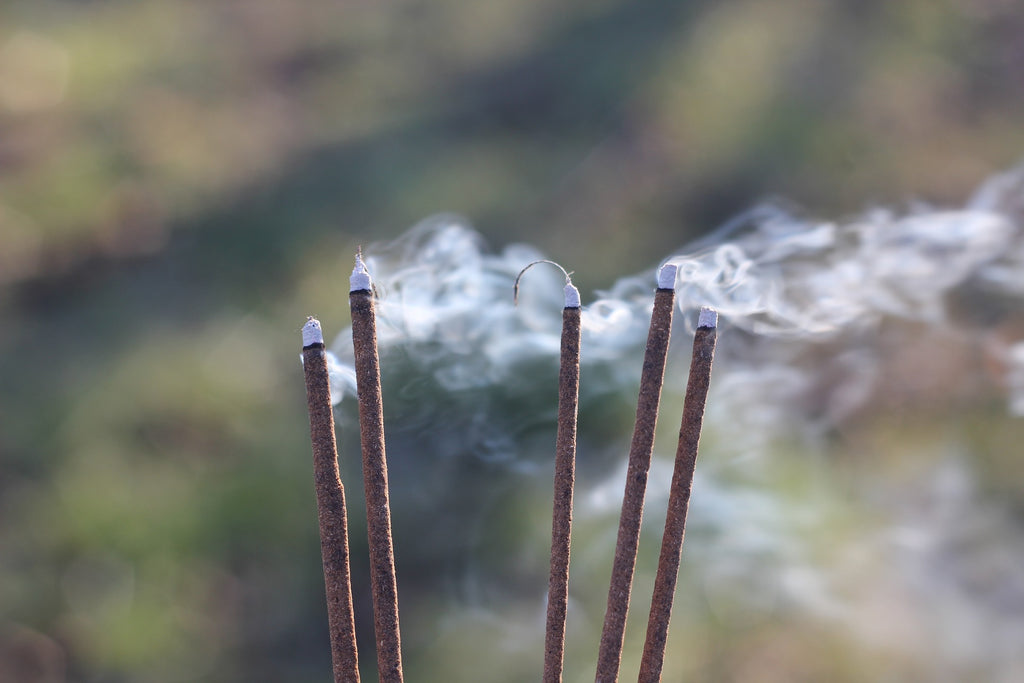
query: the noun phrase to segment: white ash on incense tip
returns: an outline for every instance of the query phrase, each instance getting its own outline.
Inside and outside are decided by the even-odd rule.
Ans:
[[[567,282],[564,289],[565,308],[578,308],[581,306],[581,302],[579,290],[570,282]]]
[[[715,309],[705,306],[700,309],[697,328],[717,328],[718,315]]]
[[[357,253],[355,264],[350,280],[350,291],[371,290],[371,281],[369,273],[362,258],[361,253]]]
[[[324,339],[320,322],[310,315],[302,329],[303,348],[317,344],[324,345]]]
[[[673,264],[665,264],[660,270],[658,276],[658,289],[675,289],[675,286],[677,274],[677,266]]]

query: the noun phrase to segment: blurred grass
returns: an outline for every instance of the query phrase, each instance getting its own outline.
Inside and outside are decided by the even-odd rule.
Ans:
[[[1024,19],[1012,2],[665,2],[389,2],[369,4],[343,2],[38,0],[0,5],[0,627],[0,678],[29,681],[324,680],[328,666],[296,339],[304,314],[317,312],[328,331],[346,324],[344,275],[354,245],[395,236],[428,213],[462,211],[496,244],[531,241],[573,270],[583,293],[649,264],[769,193],[791,197],[828,216],[916,197],[959,203],[978,180],[1016,161],[1023,146]],[[806,623],[740,626],[683,596],[696,615],[676,622],[672,637],[689,680],[779,679],[875,680],[893,661],[871,664]],[[504,626],[459,615],[434,638],[435,598],[419,597],[411,621],[409,670],[423,666],[434,680],[468,680],[460,658],[475,650],[482,670]],[[1014,434],[980,411],[974,419],[989,487],[1018,503]],[[539,642],[532,632],[499,659],[516,668],[492,673],[495,680],[530,680]],[[525,538],[545,525],[517,518],[511,509],[508,532]],[[570,641],[583,654],[592,640],[592,624]]]

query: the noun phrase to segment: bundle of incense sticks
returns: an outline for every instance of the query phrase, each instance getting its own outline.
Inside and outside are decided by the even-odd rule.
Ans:
[[[606,614],[598,656],[596,682],[618,681],[627,613],[638,546],[646,488],[672,324],[677,267],[669,263],[660,270],[641,377],[636,418],[630,452]],[[693,476],[716,339],[717,313],[705,306],[698,319],[664,535],[639,680],[644,683],[660,680]],[[563,661],[575,454],[575,443],[579,382],[579,342],[580,332],[579,293],[570,283],[569,272],[566,276],[566,300],[563,321],[555,475],[551,570],[549,586],[544,676],[545,683],[561,681]]]
[[[379,679],[388,683],[399,683],[403,680],[398,605],[385,449],[380,377],[372,283],[361,256],[357,255],[351,281],[350,296],[369,545],[372,590]],[[359,681],[349,564],[344,489],[340,481],[326,358],[320,322],[310,318],[303,330],[303,354],[314,457],[314,466],[331,639],[335,683]]]
[[[383,416],[372,282],[359,253],[351,279],[350,297],[367,519],[379,680],[398,683],[403,680],[398,606],[384,438]],[[627,616],[673,316],[676,267],[670,264],[660,269],[645,353],[605,619],[598,654],[596,682],[618,681]],[[319,322],[310,317],[303,329],[303,354],[314,456],[314,464],[335,682],[359,681],[349,566],[344,490],[340,481],[323,338]],[[527,265],[515,280],[514,292],[517,299],[519,279],[528,268],[542,262],[558,266],[566,277],[559,380],[558,430],[556,435],[551,554],[543,679],[546,683],[561,681],[563,669],[580,373],[581,308],[579,294],[564,267],[543,259]],[[716,341],[717,315],[711,308],[702,308],[698,319],[667,514],[639,678],[642,683],[660,681],[696,459]]]

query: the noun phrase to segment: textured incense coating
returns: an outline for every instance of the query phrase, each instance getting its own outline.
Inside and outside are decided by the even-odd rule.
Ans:
[[[674,289],[659,288],[656,293],[643,364],[634,431],[629,456],[625,488],[607,606],[598,657],[596,680],[600,683],[609,683],[618,679],[627,613],[641,527],[644,500],[653,447],[657,417],[669,343],[674,302]]]
[[[403,680],[400,642],[398,600],[392,539],[379,364],[373,296],[368,288],[350,292],[353,340],[366,503],[377,654],[380,682],[397,683]]]
[[[575,468],[576,440],[579,391],[581,316],[577,291],[573,299],[570,290],[571,284],[566,284],[566,306],[563,310],[559,383],[558,424],[557,428],[552,527],[551,561],[548,596],[543,682],[550,683],[561,681],[564,658],[565,629],[568,593],[568,579]]]
[[[712,309],[702,309],[693,344],[693,353],[688,380],[665,527],[638,681],[642,683],[660,682],[679,566],[698,447],[715,349],[717,316]]]
[[[317,502],[333,668],[335,683],[358,683],[359,677],[351,588],[346,507],[344,489],[340,479],[326,356],[319,322],[310,318],[303,330],[303,361],[312,443],[315,487]]]

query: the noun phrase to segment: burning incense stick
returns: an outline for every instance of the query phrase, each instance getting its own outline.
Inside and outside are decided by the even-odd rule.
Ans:
[[[364,481],[366,502],[375,629],[379,680],[385,683],[400,683],[403,679],[401,658],[398,601],[390,513],[388,480],[386,463],[380,373],[371,278],[359,254],[350,281],[350,300]]]
[[[596,681],[602,683],[617,681],[624,639],[624,632],[637,553],[646,487],[653,448],[655,429],[668,350],[675,294],[676,266],[670,264],[662,267],[659,277],[643,364],[634,431],[629,456],[625,488],[607,606],[598,657]]]
[[[314,476],[316,492],[334,676],[335,683],[358,683],[359,678],[350,575],[347,521],[345,495],[339,474],[336,442],[327,363],[321,325],[311,316],[302,329],[303,345],[303,361],[314,463]]]
[[[686,393],[667,514],[639,678],[639,683],[655,683],[661,679],[669,624],[680,561],[689,501],[716,342],[717,314],[712,308],[701,308],[693,345],[693,352]]]
[[[561,269],[566,278],[561,347],[553,504],[551,559],[548,595],[543,682],[556,683],[562,680],[565,639],[575,464],[580,366],[581,313],[579,291],[572,285],[569,273],[556,262],[541,260],[528,264],[516,279],[514,290],[517,296],[519,280],[527,269],[538,263],[550,263]]]

